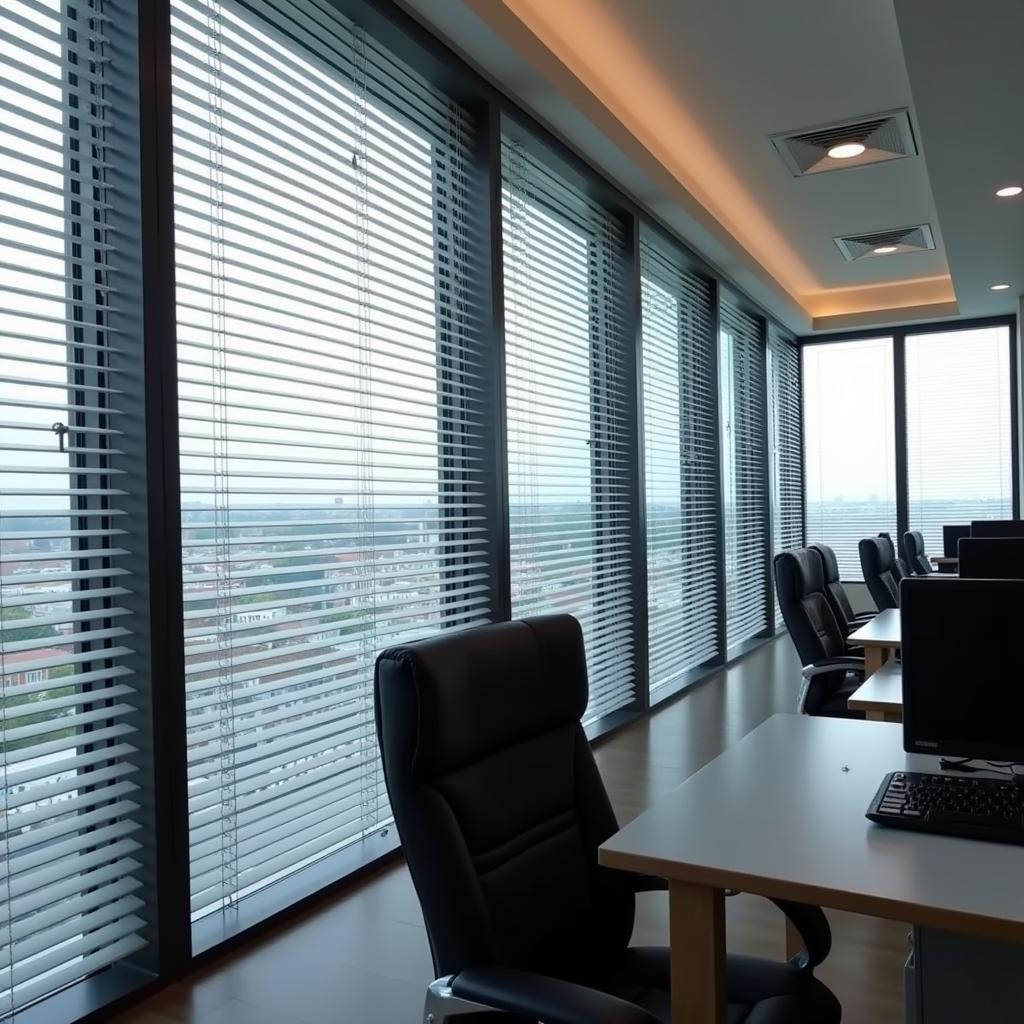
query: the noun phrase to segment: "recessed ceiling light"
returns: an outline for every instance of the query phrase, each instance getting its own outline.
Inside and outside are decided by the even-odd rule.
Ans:
[[[898,247],[894,245],[884,245],[873,248],[873,253],[880,255],[895,253],[897,251]]]
[[[864,153],[866,148],[862,143],[856,142],[849,142],[835,145],[828,150],[828,156],[837,159],[849,159],[860,155]]]
[[[996,191],[996,196],[1005,198],[1018,196],[1024,191],[1024,187],[1017,185],[1002,187]]]
[[[1006,290],[1010,288],[1010,285],[1005,283],[1001,284],[996,284],[991,286],[991,290],[996,291]]]

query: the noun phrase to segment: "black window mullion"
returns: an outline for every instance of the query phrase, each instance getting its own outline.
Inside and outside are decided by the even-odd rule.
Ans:
[[[906,331],[896,330],[893,337],[893,358],[895,451],[896,505],[897,536],[893,538],[895,550],[901,558],[904,554],[903,536],[909,527],[909,499],[907,430],[906,349]]]

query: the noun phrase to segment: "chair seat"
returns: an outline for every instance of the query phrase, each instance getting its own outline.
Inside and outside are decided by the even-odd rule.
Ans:
[[[829,989],[810,974],[790,964],[730,954],[727,959],[728,997],[728,1024],[840,1024],[842,1007]],[[586,983],[641,1006],[666,1024],[670,1024],[670,966],[669,949],[661,947],[632,947],[627,949],[618,962],[600,978],[588,979]]]
[[[858,675],[847,673],[846,677],[841,685],[823,701],[815,712],[816,716],[853,719],[864,719],[866,714],[862,711],[849,709],[848,702],[849,698],[863,683],[863,679]]]

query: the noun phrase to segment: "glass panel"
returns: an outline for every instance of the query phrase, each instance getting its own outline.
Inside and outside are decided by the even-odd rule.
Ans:
[[[895,542],[897,534],[893,359],[892,338],[877,338],[837,343],[813,344],[803,346],[804,433],[807,542],[822,542],[834,548],[843,580],[863,580],[857,543],[863,538],[887,531]]]
[[[967,524],[976,519],[1010,519],[1013,515],[1010,358],[1009,327],[995,327],[910,335],[906,339],[906,370],[909,528],[922,532],[926,554],[942,554],[943,547],[942,525]]]

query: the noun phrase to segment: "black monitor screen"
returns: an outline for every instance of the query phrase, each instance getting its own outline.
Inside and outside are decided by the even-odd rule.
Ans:
[[[961,578],[1024,579],[1024,538],[963,538],[959,544],[959,574]]]
[[[1024,520],[981,520],[971,522],[971,537],[1024,537]]]
[[[909,752],[1024,762],[1024,644],[1020,638],[1024,616],[1024,580],[946,580],[933,576],[905,579],[901,586],[901,624],[904,712],[904,747]]]
[[[943,527],[943,553],[945,557],[957,557],[958,553],[958,542],[962,538],[971,536],[971,525],[948,525]]]

